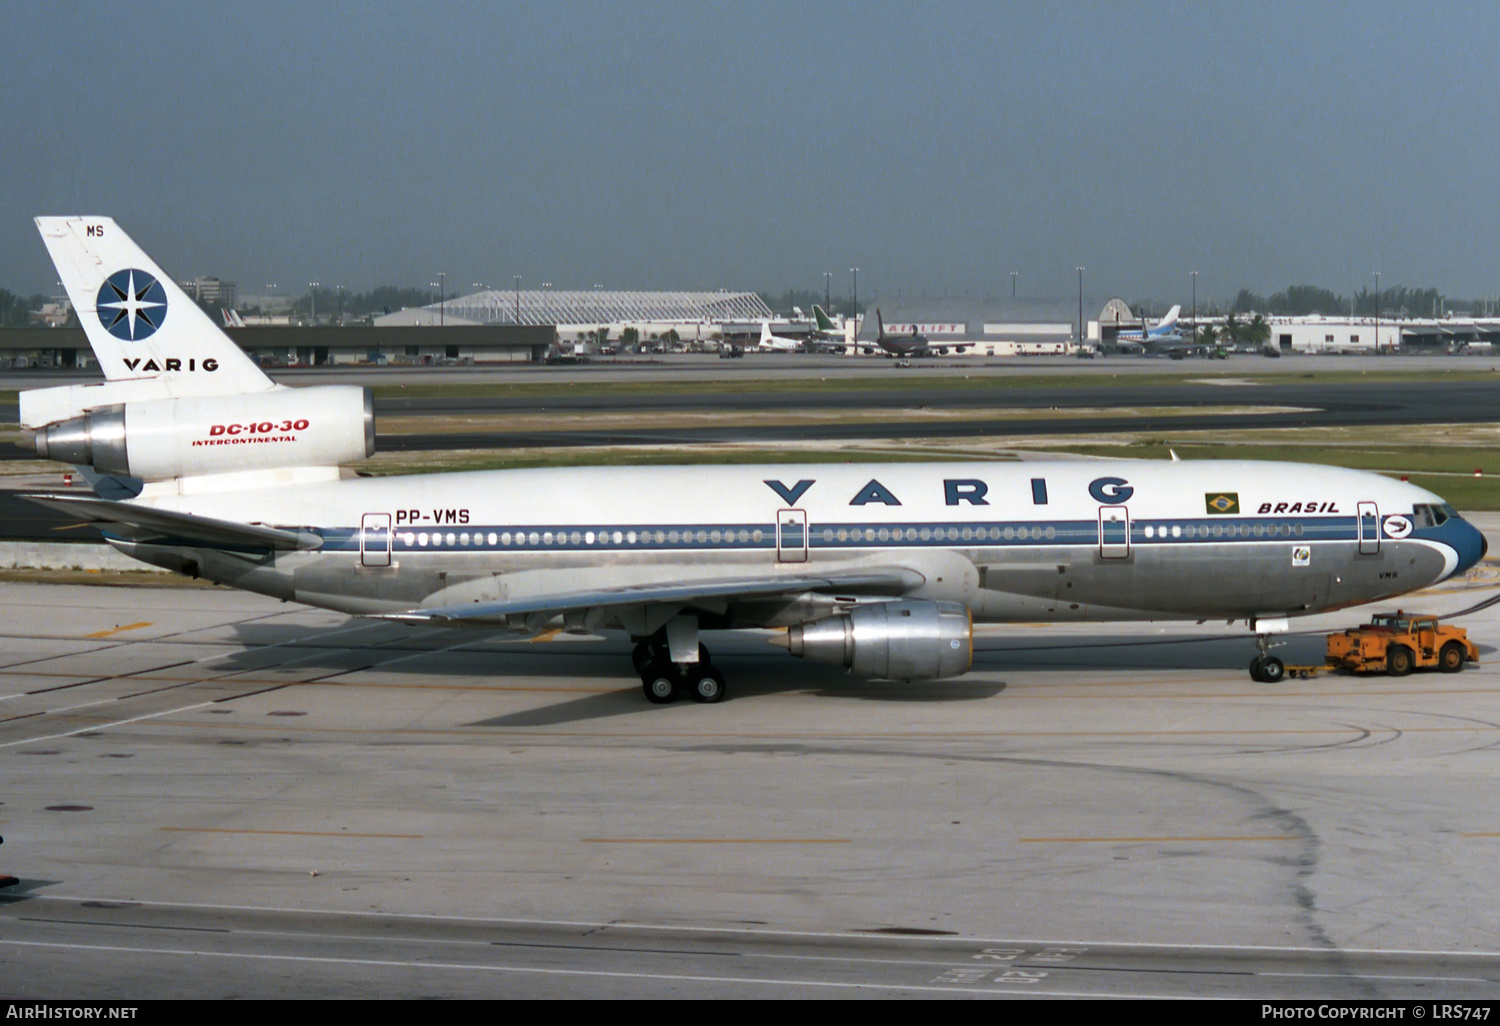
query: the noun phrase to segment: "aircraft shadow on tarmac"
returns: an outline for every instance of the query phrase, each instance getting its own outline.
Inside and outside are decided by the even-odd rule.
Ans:
[[[542,694],[556,681],[560,701],[466,724],[475,727],[517,728],[557,726],[605,718],[662,712],[646,703],[629,665],[628,647],[619,639],[569,639],[528,642],[482,631],[433,628],[378,628],[366,639],[342,629],[261,623],[238,624],[236,631],[245,648],[226,657],[247,671],[275,669],[281,662],[293,666],[309,681],[369,668],[383,674],[494,680],[498,689],[533,680]],[[925,682],[871,681],[848,676],[836,667],[799,661],[766,647],[763,638],[706,631],[705,642],[731,682],[726,702],[793,692],[820,698],[896,704],[981,701],[999,696],[1007,689],[999,674],[1020,670],[1207,671],[1243,675],[1255,650],[1254,638],[1244,634],[1198,637],[1169,634],[1154,636],[1110,634],[1026,638],[1018,627],[1016,636],[991,635],[978,639],[972,673],[962,678]],[[1323,661],[1323,634],[1291,634],[1277,640],[1274,652],[1288,664],[1317,665]],[[615,689],[579,695],[562,691],[563,682],[583,679]]]
[[[1084,668],[1131,670],[1245,670],[1256,653],[1255,637],[1245,634],[1205,637],[1144,634],[1140,636],[1119,635],[1037,639],[983,638],[975,644],[974,670],[1073,670]],[[1324,633],[1290,634],[1273,639],[1272,653],[1288,664],[1321,665],[1324,658]]]

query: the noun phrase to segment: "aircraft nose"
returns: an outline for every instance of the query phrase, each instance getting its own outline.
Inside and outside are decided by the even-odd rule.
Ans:
[[[1454,518],[1449,521],[1457,529],[1452,532],[1452,543],[1458,554],[1458,564],[1454,574],[1456,576],[1464,573],[1482,560],[1488,551],[1488,540],[1479,529],[1467,521],[1460,518]]]

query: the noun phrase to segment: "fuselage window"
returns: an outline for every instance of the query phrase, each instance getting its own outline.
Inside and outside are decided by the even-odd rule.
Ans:
[[[425,532],[417,534],[417,542],[419,546],[425,547],[428,543],[428,536]]]
[[[469,543],[469,534],[465,532],[460,535],[459,545],[467,547]]]
[[[755,529],[752,534],[752,538],[755,543],[759,543],[763,541],[764,537],[764,532],[760,529]]]
[[[1054,526],[1048,526],[1045,530],[1045,536],[1047,540],[1055,540],[1057,532]]]

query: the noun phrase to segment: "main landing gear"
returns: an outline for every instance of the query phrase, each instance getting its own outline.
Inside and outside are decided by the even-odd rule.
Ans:
[[[711,662],[707,646],[698,645],[698,661],[694,663],[672,663],[666,638],[653,639],[635,645],[632,655],[634,665],[641,678],[645,696],[652,704],[667,704],[675,700],[680,693],[688,693],[699,703],[717,703],[723,699],[726,688],[725,676]]]

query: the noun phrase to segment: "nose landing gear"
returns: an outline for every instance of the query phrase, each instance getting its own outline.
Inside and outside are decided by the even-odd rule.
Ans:
[[[1286,675],[1285,665],[1281,659],[1269,653],[1269,634],[1257,634],[1258,653],[1250,664],[1249,669],[1252,679],[1261,683],[1279,683]]]

